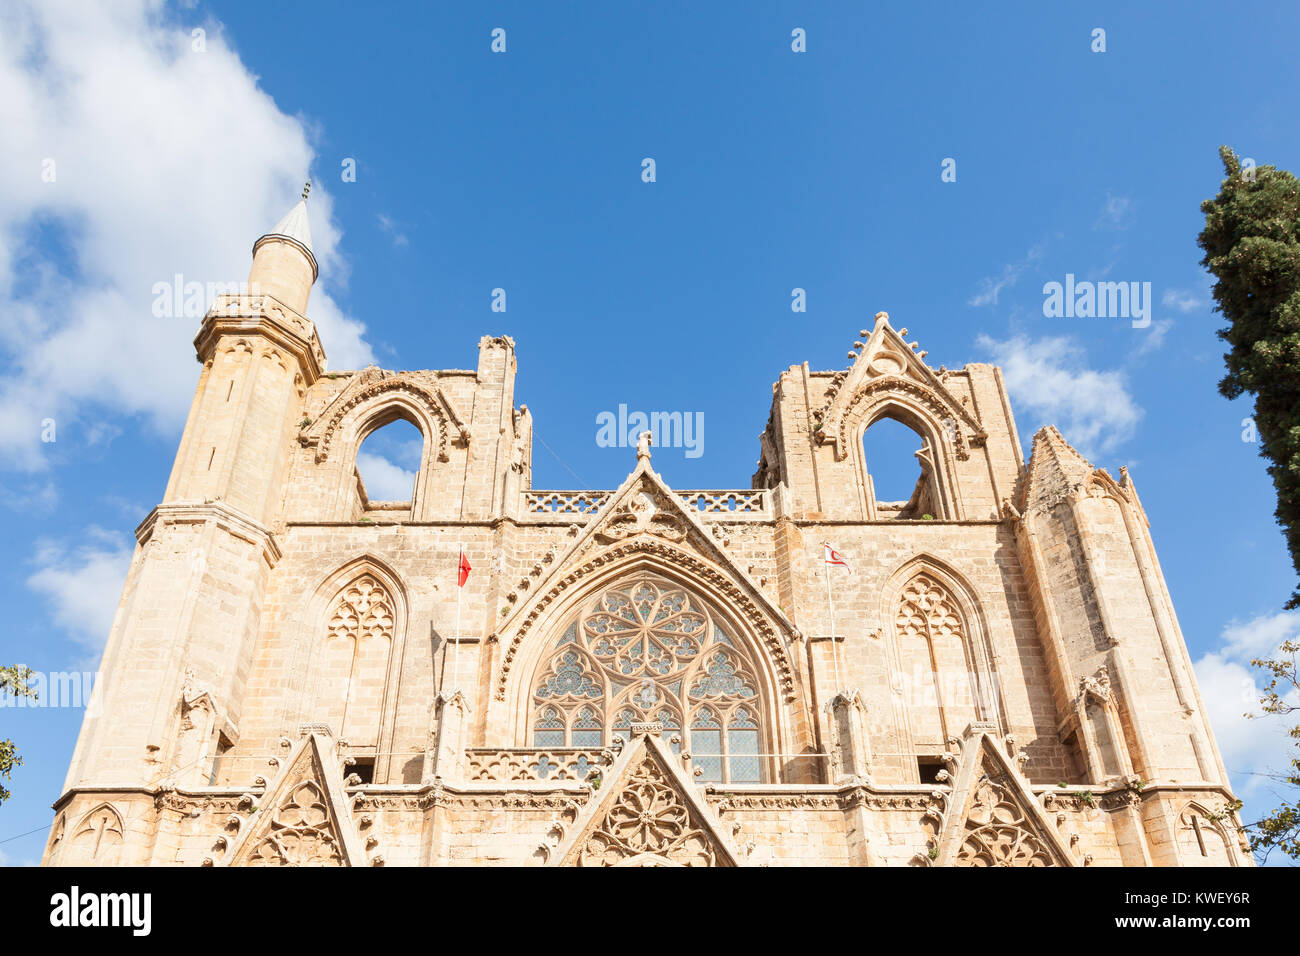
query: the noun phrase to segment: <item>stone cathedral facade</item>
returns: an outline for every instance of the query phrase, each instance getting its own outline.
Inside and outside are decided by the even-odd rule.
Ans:
[[[1098,866],[1249,865],[1249,857],[1219,812],[1232,795],[1133,481],[1093,467],[1050,426],[1036,434],[1026,463],[999,368],[933,369],[881,312],[838,372],[791,365],[776,381],[750,489],[687,491],[666,486],[644,441],[625,481],[612,492],[542,491],[531,488],[532,417],[514,394],[516,350],[510,337],[483,337],[476,369],[331,372],[306,306],[317,273],[303,201],[254,246],[249,294],[219,296],[194,340],[202,372],[164,498],[138,527],[136,550],[45,853],[46,865],[613,865]],[[423,433],[423,458],[409,501],[372,501],[355,466],[359,445],[373,431],[400,418]],[[878,501],[863,449],[864,430],[888,417],[917,432],[921,476],[908,502]],[[826,564],[827,540],[853,567]],[[461,551],[472,568],[462,589],[456,578]]]

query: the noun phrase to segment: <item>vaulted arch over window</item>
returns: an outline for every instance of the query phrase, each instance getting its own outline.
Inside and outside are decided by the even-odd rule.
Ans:
[[[426,459],[427,440],[425,434],[409,412],[399,404],[384,409],[361,430],[361,442],[357,447],[352,473],[353,493],[352,518],[380,514],[397,518],[412,518],[423,496],[424,476],[421,466]]]
[[[652,575],[641,575],[610,587],[584,606],[555,642],[533,682],[531,732],[534,747],[598,747],[617,737],[630,739],[635,724],[662,724],[664,738],[686,740],[704,782],[756,782],[762,780],[762,726],[759,688],[752,659],[715,613],[694,595],[674,583]]]

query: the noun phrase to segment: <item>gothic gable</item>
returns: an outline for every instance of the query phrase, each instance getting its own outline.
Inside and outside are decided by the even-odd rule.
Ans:
[[[784,645],[799,634],[782,610],[770,600],[708,530],[650,467],[644,458],[619,489],[614,492],[593,521],[575,537],[566,549],[552,550],[505,596],[509,609],[496,632],[506,647],[496,688],[497,699],[504,699],[510,674],[524,638],[544,612],[563,592],[596,570],[643,555],[686,572],[694,581],[708,586],[742,614],[761,639],[773,663],[782,693],[789,699],[794,693],[794,672]]]
[[[549,859],[554,866],[738,866],[738,855],[708,806],[696,794],[696,788],[688,782],[680,763],[657,737],[642,733],[631,741],[602,777],[600,791],[585,805]]]
[[[285,764],[286,768],[258,801],[253,819],[247,823],[231,848],[228,866],[347,866],[365,864],[364,854],[344,798],[341,762],[336,755],[332,739],[312,732],[304,737]]]
[[[1068,850],[1050,824],[1023,777],[988,732],[988,726],[972,726],[968,730],[956,768],[956,777],[937,844],[936,865],[944,866],[1031,867],[1074,866]]]
[[[833,382],[825,404],[817,415],[821,427],[814,433],[820,443],[833,442],[837,461],[847,456],[851,427],[861,416],[859,409],[872,407],[883,402],[893,402],[914,410],[918,417],[938,430],[947,431],[959,458],[968,458],[969,446],[981,444],[987,436],[981,425],[945,385],[942,377],[923,362],[924,352],[918,353],[889,325],[887,312],[876,315],[876,324],[860,351],[851,354],[854,360],[848,371],[838,374]]]

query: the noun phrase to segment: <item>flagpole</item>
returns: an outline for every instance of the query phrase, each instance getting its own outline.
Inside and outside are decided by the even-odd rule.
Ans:
[[[459,545],[456,569],[457,583],[457,611],[455,633],[456,653],[454,671],[454,691],[461,690],[460,681],[460,675],[461,653],[459,649],[461,641],[461,595],[463,591],[463,586],[460,581],[461,569],[464,558],[463,542]]]
[[[835,631],[833,604],[829,569],[831,565],[824,550],[824,576],[825,574],[830,628],[830,638],[832,645],[832,651],[836,688],[836,694],[842,690],[838,663],[838,655]],[[829,545],[824,544],[824,549],[829,550]]]

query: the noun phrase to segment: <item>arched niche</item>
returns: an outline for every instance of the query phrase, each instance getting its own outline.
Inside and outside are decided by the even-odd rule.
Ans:
[[[804,754],[814,750],[793,691],[791,663],[781,647],[782,639],[753,603],[737,599],[738,589],[724,587],[688,563],[697,559],[669,548],[657,548],[655,552],[634,551],[626,557],[595,561],[563,579],[566,583],[557,596],[524,618],[528,630],[516,642],[511,635],[501,635],[501,644],[511,659],[493,663],[501,675],[501,694],[493,696],[489,732],[511,746],[532,746],[536,708],[536,685],[553,661],[569,629],[578,626],[603,593],[647,577],[687,593],[694,605],[706,610],[750,666],[754,689],[753,701],[764,753],[779,755],[765,759],[764,780],[810,778],[820,769]],[[583,647],[584,662],[590,661],[590,649]],[[691,714],[681,714],[687,724]]]
[[[951,738],[960,738],[969,723],[993,723],[1001,734],[1007,733],[1005,706],[985,615],[974,589],[955,569],[934,556],[923,554],[909,559],[893,572],[882,592],[881,614],[889,640],[889,663],[893,693],[902,695],[895,712],[901,715],[900,749],[924,759],[948,751]]]
[[[397,710],[397,691],[409,617],[408,591],[395,571],[385,561],[366,553],[347,562],[324,579],[313,592],[297,629],[294,674],[299,693],[284,730],[295,733],[303,724],[327,724],[335,736],[348,740],[354,754],[375,756],[374,782],[384,782],[388,777]]]

